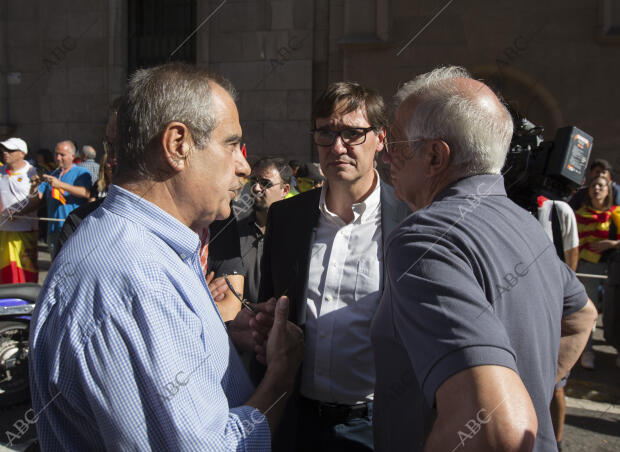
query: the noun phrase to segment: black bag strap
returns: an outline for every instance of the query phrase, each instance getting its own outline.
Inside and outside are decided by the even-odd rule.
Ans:
[[[561,231],[559,215],[556,206],[555,201],[551,201],[553,202],[552,209],[552,224],[553,242],[555,246],[558,257],[564,262],[565,258],[563,247],[562,231]]]

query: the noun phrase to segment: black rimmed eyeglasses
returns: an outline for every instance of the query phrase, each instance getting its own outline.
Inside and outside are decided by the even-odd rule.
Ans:
[[[363,144],[366,140],[367,133],[376,129],[373,127],[367,127],[365,128],[347,128],[339,130],[333,130],[325,128],[312,129],[310,132],[316,145],[325,147],[333,145],[333,144],[339,136],[344,143],[351,146]]]

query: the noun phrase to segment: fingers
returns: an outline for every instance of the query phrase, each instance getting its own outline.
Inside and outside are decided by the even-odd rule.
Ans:
[[[207,274],[205,278],[208,285],[210,285],[214,278],[214,271],[211,271],[211,272]]]
[[[261,336],[267,337],[270,331],[273,324],[273,317],[267,317],[262,314],[258,314],[257,316],[249,320],[249,325],[252,330]]]
[[[271,298],[265,302],[261,303],[257,303],[253,304],[254,311],[258,313],[261,312],[271,315],[274,313],[276,305],[276,300],[275,298]]]
[[[220,278],[213,279],[213,272],[206,276],[208,282],[209,277],[212,281],[208,283],[209,289],[210,292],[215,301],[222,301],[226,295],[229,290],[223,277],[218,277]]]
[[[280,331],[285,332],[287,327],[288,318],[289,312],[289,300],[287,296],[283,296],[278,299],[275,311],[273,327],[276,331]]]
[[[255,345],[254,349],[256,356],[257,361],[264,365],[267,365],[266,352],[266,350],[264,346],[260,345]]]

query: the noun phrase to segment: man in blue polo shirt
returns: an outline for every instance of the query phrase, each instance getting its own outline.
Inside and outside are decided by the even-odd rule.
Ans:
[[[39,187],[39,200],[45,197],[47,204],[47,217],[64,220],[72,211],[86,202],[90,195],[90,190],[92,186],[92,178],[90,172],[85,168],[73,164],[76,151],[75,144],[71,141],[67,140],[57,143],[55,150],[55,157],[58,168],[48,175],[43,176],[44,181]],[[62,222],[50,221],[48,225],[48,242],[50,246],[50,251],[53,257],[55,256],[55,249],[58,235],[62,228]]]
[[[518,450],[557,451],[549,410],[555,380],[565,375],[583,350],[597,313],[574,273],[558,259],[554,247],[535,218],[507,198],[501,173],[513,128],[510,113],[487,86],[475,80],[462,68],[446,67],[422,75],[403,86],[397,95],[398,106],[387,157],[396,195],[407,202],[414,211],[387,240],[387,284],[371,330],[376,366],[374,417],[375,448],[379,451],[406,450]]]

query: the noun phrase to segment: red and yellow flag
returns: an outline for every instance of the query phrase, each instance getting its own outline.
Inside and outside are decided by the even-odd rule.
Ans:
[[[58,200],[61,204],[65,205],[66,204],[66,200],[63,194],[63,190],[60,190],[56,188],[52,188],[52,198]]]
[[[12,284],[28,282],[38,282],[37,249],[37,245],[38,231],[24,232],[0,231],[0,284]]]

